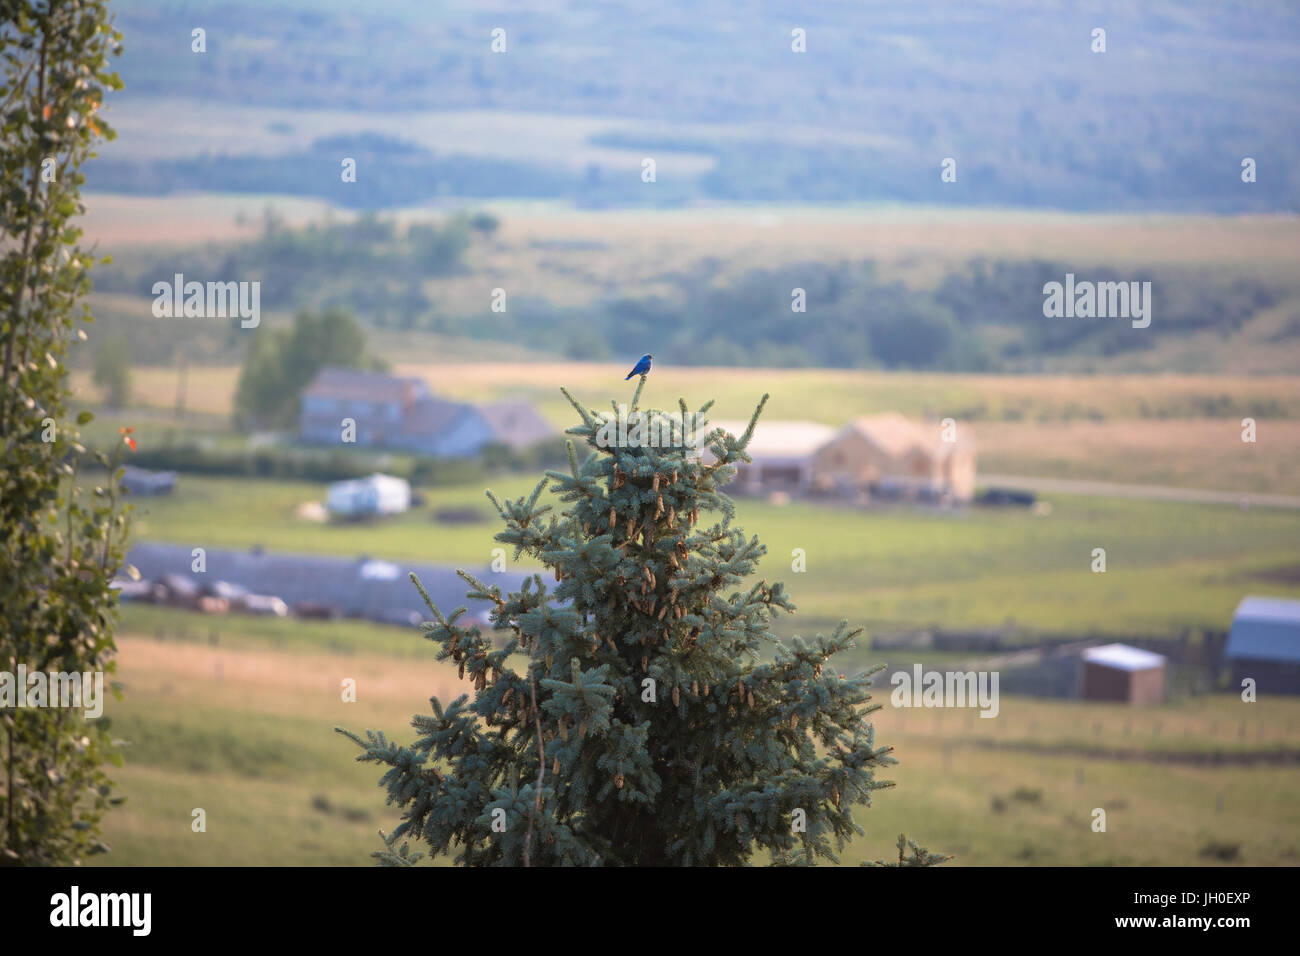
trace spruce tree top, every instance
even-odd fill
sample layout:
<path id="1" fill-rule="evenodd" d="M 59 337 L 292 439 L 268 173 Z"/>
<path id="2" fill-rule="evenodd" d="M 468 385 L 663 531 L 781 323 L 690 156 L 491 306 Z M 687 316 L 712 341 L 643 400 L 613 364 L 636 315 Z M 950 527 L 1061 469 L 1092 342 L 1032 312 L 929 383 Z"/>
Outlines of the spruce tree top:
<path id="1" fill-rule="evenodd" d="M 846 678 L 827 663 L 861 632 L 841 624 L 832 636 L 781 643 L 769 632 L 772 617 L 795 609 L 780 583 L 749 581 L 766 549 L 734 523 L 734 504 L 721 491 L 743 461 L 767 395 L 740 437 L 707 426 L 708 403 L 697 412 L 641 411 L 642 375 L 630 407 L 601 413 L 583 407 L 564 391 L 582 422 L 567 431 L 590 450 L 583 461 L 569 442 L 569 472 L 549 472 L 528 498 L 495 503 L 506 526 L 495 538 L 546 567 L 553 582 L 536 573 L 510 594 L 464 573 L 470 599 L 489 602 L 492 634 L 458 623 L 466 608 L 444 617 L 417 581 L 434 617 L 423 630 L 475 689 L 445 706 L 432 698 L 433 715 L 413 718 L 418 739 L 401 747 L 368 730 L 366 740 L 342 730 L 364 750 L 358 759 L 389 766 L 380 783 L 405 814 L 377 857 L 382 864 L 412 863 L 411 837 L 465 865 L 716 865 L 829 861 L 857 833 L 853 808 L 890 783 L 874 779 L 875 769 L 895 762 L 873 736 L 868 673 Z M 548 483 L 565 510 L 538 503 Z"/>

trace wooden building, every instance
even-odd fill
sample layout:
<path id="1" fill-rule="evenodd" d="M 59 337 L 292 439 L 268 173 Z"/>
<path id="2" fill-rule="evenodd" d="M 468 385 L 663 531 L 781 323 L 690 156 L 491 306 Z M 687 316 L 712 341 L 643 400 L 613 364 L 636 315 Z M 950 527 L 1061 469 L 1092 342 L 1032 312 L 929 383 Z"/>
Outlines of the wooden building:
<path id="1" fill-rule="evenodd" d="M 1113 643 L 1085 649 L 1082 653 L 1082 682 L 1081 695 L 1084 699 L 1142 704 L 1158 703 L 1164 699 L 1167 658 L 1162 655 L 1120 643 Z"/>
<path id="2" fill-rule="evenodd" d="M 944 428 L 938 423 L 920 424 L 894 412 L 855 419 L 815 452 L 812 465 L 815 482 L 819 488 L 847 491 L 861 489 L 890 490 L 930 495 L 949 495 L 957 501 L 970 501 L 975 492 L 975 454 L 973 438 L 969 425 L 956 426 L 951 433 L 952 441 L 945 440 Z"/>

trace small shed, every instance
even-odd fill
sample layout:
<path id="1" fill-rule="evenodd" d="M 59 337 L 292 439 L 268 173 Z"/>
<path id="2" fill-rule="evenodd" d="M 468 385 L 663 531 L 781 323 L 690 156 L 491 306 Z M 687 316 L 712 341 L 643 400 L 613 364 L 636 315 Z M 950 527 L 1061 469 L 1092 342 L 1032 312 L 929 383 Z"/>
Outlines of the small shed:
<path id="1" fill-rule="evenodd" d="M 1235 687 L 1239 689 L 1246 678 L 1253 679 L 1258 693 L 1300 694 L 1300 601 L 1247 595 L 1236 608 L 1225 651 L 1225 658 L 1231 668 Z"/>
<path id="2" fill-rule="evenodd" d="M 1119 642 L 1085 649 L 1082 653 L 1082 697 L 1089 700 L 1112 701 L 1139 704 L 1157 703 L 1164 699 L 1167 657 Z"/>
<path id="3" fill-rule="evenodd" d="M 405 512 L 410 506 L 410 487 L 407 480 L 377 473 L 365 478 L 334 483 L 329 486 L 327 497 L 327 507 L 330 513 L 338 517 L 353 518 L 387 515 Z"/>

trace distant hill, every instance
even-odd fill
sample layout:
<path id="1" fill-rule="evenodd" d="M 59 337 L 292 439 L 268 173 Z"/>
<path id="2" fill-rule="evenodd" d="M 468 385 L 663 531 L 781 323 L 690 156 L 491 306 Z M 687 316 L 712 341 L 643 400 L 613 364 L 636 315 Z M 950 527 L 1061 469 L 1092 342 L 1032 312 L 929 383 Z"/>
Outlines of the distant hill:
<path id="1" fill-rule="evenodd" d="M 225 3 L 116 1 L 127 47 L 121 71 L 128 87 L 111 105 L 137 134 L 109 147 L 89 172 L 91 189 L 160 192 L 183 189 L 301 193 L 361 208 L 385 208 L 446 196 L 556 197 L 593 205 L 674 204 L 697 200 L 890 201 L 1094 210 L 1276 211 L 1300 209 L 1300 102 L 1294 94 L 1300 67 L 1300 6 L 1263 1 L 1245 7 L 1209 0 L 1090 4 L 1087 9 L 1016 2 L 870 4 L 829 0 L 794 14 L 778 5 L 676 0 L 654 4 L 560 0 L 523 11 L 468 4 L 434 8 L 416 0 L 358 7 L 291 0 Z M 337 175 L 340 155 L 366 155 L 359 182 L 347 189 Z M 468 128 L 433 120 L 435 110 L 476 118 Z M 652 189 L 639 179 L 644 155 L 660 164 Z M 206 30 L 207 53 L 191 53 L 188 37 L 197 25 Z M 558 118 L 525 135 L 521 118 L 535 113 Z M 957 182 L 940 183 L 940 163 L 956 159 Z M 1245 156 L 1256 161 L 1257 182 L 1240 180 Z M 505 30 L 506 52 L 491 52 L 491 30 Z M 805 31 L 806 53 L 791 50 L 795 28 Z M 1092 52 L 1097 28 L 1106 30 L 1106 52 Z M 159 137 L 142 153 L 140 129 Z"/>
<path id="2" fill-rule="evenodd" d="M 268 217 L 260 239 L 183 249 L 136 250 L 96 276 L 101 306 L 95 335 L 126 334 L 137 362 L 155 364 L 184 353 L 192 361 L 229 362 L 244 348 L 237 320 L 155 320 L 142 303 L 159 276 L 240 275 L 263 281 L 262 307 L 279 313 L 342 306 L 373 328 L 403 339 L 402 352 L 418 348 L 421 334 L 443 341 L 484 341 L 579 360 L 642 354 L 650 342 L 657 359 L 676 365 L 915 369 L 974 372 L 1073 371 L 1223 371 L 1250 349 L 1272 354 L 1274 363 L 1251 361 L 1246 367 L 1295 372 L 1294 353 L 1300 341 L 1300 296 L 1294 279 L 1179 264 L 1081 266 L 1042 258 L 958 260 L 940 265 L 938 280 L 922 287 L 888 276 L 873 259 L 809 261 L 792 248 L 787 264 L 721 274 L 705 259 L 671 275 L 671 282 L 633 288 L 617 282 L 597 282 L 580 304 L 552 300 L 544 284 L 511 298 L 508 309 L 492 312 L 488 276 L 478 263 L 495 250 L 495 218 L 465 214 L 403 230 L 391 219 L 365 214 L 352 221 L 318 224 L 294 231 Z M 480 290 L 471 311 L 440 303 L 438 284 L 461 282 Z M 1051 315 L 1046 291 L 1054 284 L 1069 284 L 1070 314 Z M 612 269 L 630 267 L 614 253 L 574 251 Z M 527 269 L 530 254 L 546 259 L 549 249 L 510 252 L 511 269 Z M 1081 313 L 1085 286 L 1098 290 L 1087 315 Z"/>

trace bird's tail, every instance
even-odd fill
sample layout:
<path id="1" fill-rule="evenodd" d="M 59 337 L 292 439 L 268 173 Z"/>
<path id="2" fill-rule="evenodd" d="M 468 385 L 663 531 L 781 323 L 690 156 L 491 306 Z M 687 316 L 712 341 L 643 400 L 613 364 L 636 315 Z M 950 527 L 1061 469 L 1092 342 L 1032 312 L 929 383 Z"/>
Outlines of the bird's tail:
<path id="1" fill-rule="evenodd" d="M 630 373 L 626 376 L 625 381 L 630 380 L 636 373 L 635 371 Z"/>

